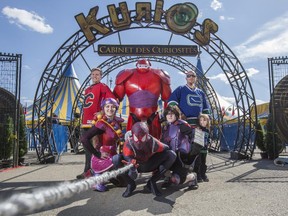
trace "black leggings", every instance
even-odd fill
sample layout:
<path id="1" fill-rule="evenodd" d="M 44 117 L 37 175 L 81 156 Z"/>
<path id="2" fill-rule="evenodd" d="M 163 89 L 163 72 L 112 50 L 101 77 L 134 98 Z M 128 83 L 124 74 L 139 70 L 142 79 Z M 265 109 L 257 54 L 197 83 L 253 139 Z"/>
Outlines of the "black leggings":
<path id="1" fill-rule="evenodd" d="M 170 150 L 166 150 L 166 151 L 159 153 L 154 154 L 147 162 L 143 163 L 139 163 L 139 168 L 138 166 L 137 171 L 140 173 L 151 172 L 159 168 L 160 164 L 165 169 L 170 169 L 170 168 L 173 164 L 176 158 L 176 155 L 174 151 Z"/>

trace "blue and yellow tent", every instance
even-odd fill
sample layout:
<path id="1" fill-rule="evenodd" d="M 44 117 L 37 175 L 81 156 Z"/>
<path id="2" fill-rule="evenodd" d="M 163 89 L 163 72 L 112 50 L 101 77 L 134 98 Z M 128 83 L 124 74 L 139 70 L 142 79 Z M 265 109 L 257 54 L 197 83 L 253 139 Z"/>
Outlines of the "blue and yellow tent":
<path id="1" fill-rule="evenodd" d="M 58 117 L 61 123 L 65 124 L 71 121 L 71 117 L 72 107 L 76 97 L 81 85 L 80 86 L 79 80 L 75 72 L 75 70 L 73 65 L 72 63 L 64 70 L 64 74 L 61 79 L 58 86 L 53 89 L 52 90 L 52 95 L 55 91 L 55 96 L 54 100 L 53 107 L 49 107 L 48 110 L 52 109 L 52 113 L 55 113 Z M 27 107 L 26 114 L 26 122 L 27 126 L 31 125 L 32 123 L 32 115 L 33 105 L 30 105 L 32 106 Z M 46 103 L 45 101 L 42 104 L 41 110 L 43 110 L 44 111 L 46 107 Z M 45 100 L 46 100 L 47 96 L 44 96 L 44 100 Z M 80 109 L 78 107 L 78 113 L 80 113 Z M 37 118 L 35 115 L 34 119 Z"/>

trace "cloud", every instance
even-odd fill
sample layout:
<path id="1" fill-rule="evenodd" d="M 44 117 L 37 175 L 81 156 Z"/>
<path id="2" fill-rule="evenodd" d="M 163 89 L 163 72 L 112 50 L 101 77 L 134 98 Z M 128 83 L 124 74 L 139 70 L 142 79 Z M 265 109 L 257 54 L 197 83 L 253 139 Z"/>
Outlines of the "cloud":
<path id="1" fill-rule="evenodd" d="M 31 67 L 28 65 L 23 65 L 23 68 L 29 70 L 31 70 Z"/>
<path id="2" fill-rule="evenodd" d="M 256 105 L 260 105 L 266 103 L 267 103 L 267 101 L 259 100 L 261 99 L 256 99 Z"/>
<path id="3" fill-rule="evenodd" d="M 222 81 L 226 84 L 229 84 L 229 82 L 225 74 L 224 73 L 224 72 L 213 76 L 208 77 L 209 80 L 218 80 Z M 248 68 L 250 69 L 246 69 L 246 73 L 248 77 L 251 77 L 260 72 L 260 71 L 254 68 Z M 237 74 L 236 77 L 237 79 Z"/>
<path id="4" fill-rule="evenodd" d="M 28 99 L 27 97 L 23 96 L 20 98 L 22 104 L 25 106 L 27 105 L 28 106 L 32 105 L 34 101 L 33 99 Z"/>
<path id="5" fill-rule="evenodd" d="M 273 57 L 278 56 L 287 55 L 288 45 L 288 28 L 287 30 L 288 22 L 288 12 L 282 16 L 275 19 L 265 24 L 259 29 L 257 33 L 253 35 L 244 42 L 238 46 L 234 48 L 236 54 L 241 61 L 246 62 L 262 59 L 266 59 L 269 57 Z"/>
<path id="6" fill-rule="evenodd" d="M 219 20 L 223 21 L 228 20 L 226 21 L 231 21 L 235 19 L 234 17 L 226 17 L 222 15 L 222 16 L 219 17 Z"/>
<path id="7" fill-rule="evenodd" d="M 247 71 L 246 72 L 248 77 L 252 77 L 254 75 L 259 73 L 260 71 L 254 68 L 249 68 L 245 70 Z"/>
<path id="8" fill-rule="evenodd" d="M 213 0 L 210 5 L 211 8 L 216 11 L 217 10 L 221 8 L 222 8 L 222 3 L 221 2 L 217 0 Z"/>
<path id="9" fill-rule="evenodd" d="M 29 28 L 30 30 L 38 32 L 44 34 L 48 34 L 53 33 L 53 29 L 50 25 L 45 23 L 45 18 L 41 17 L 34 12 L 29 12 L 25 10 L 16 8 L 12 8 L 8 6 L 7 6 L 2 9 L 2 13 L 8 18 L 9 22 L 16 25 L 22 29 L 24 29 Z"/>
<path id="10" fill-rule="evenodd" d="M 222 81 L 226 84 L 230 84 L 229 83 L 225 74 L 224 73 L 220 73 L 220 74 L 212 76 L 209 76 L 208 79 L 211 80 L 218 80 Z"/>

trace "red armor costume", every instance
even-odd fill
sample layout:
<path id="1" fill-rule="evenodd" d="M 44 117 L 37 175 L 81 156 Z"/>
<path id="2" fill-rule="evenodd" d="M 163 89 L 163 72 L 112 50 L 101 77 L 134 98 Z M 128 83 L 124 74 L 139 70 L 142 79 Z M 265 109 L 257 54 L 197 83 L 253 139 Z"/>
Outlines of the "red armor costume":
<path id="1" fill-rule="evenodd" d="M 91 167 L 95 174 L 101 173 L 110 169 L 113 165 L 112 161 L 112 157 L 117 154 L 117 148 L 120 140 L 123 136 L 120 123 L 121 124 L 124 120 L 118 117 L 113 114 L 114 116 L 108 118 L 106 113 L 102 114 L 98 114 L 95 125 L 91 128 L 85 134 L 81 139 L 81 141 L 86 148 L 91 154 L 92 152 Z M 101 104 L 103 111 L 106 104 L 112 104 L 114 107 L 118 107 L 118 104 L 116 100 L 112 98 L 108 98 L 103 100 Z M 89 139 L 96 135 L 101 135 L 100 141 L 95 149 Z M 102 158 L 101 155 L 102 152 L 106 153 L 107 158 Z M 115 108 L 114 112 L 116 112 L 116 108 Z"/>
<path id="2" fill-rule="evenodd" d="M 121 118 L 114 116 L 119 106 L 118 102 L 113 98 L 106 98 L 101 103 L 101 107 L 103 112 L 98 114 L 95 124 L 81 137 L 81 141 L 86 149 L 92 154 L 91 161 L 91 167 L 95 176 L 113 168 L 117 168 L 119 163 L 115 164 L 119 157 L 117 155 L 117 148 L 124 136 L 123 136 L 121 128 L 121 124 L 124 120 Z M 96 135 L 100 135 L 100 140 L 95 149 L 90 139 Z M 102 184 L 97 184 L 93 187 L 98 191 L 104 192 L 107 188 Z"/>
<path id="3" fill-rule="evenodd" d="M 144 121 L 148 123 L 149 127 L 149 133 L 153 136 L 159 139 L 161 135 L 161 127 L 158 114 L 157 115 L 158 104 L 158 100 L 161 94 L 161 98 L 165 103 L 165 105 L 171 94 L 170 79 L 169 75 L 164 71 L 160 69 L 156 69 L 150 68 L 151 65 L 149 61 L 144 59 L 138 61 L 136 65 L 137 69 L 126 69 L 122 71 L 117 75 L 115 84 L 116 84 L 113 92 L 116 97 L 121 101 L 122 101 L 126 93 L 129 101 L 129 108 L 130 114 L 128 118 L 127 131 L 130 130 L 133 124 L 138 121 Z"/>
<path id="4" fill-rule="evenodd" d="M 81 140 L 84 146 L 92 153 L 91 166 L 92 170 L 96 173 L 101 173 L 108 170 L 113 166 L 112 161 L 112 157 L 117 154 L 117 149 L 120 139 L 123 136 L 120 125 L 124 120 L 121 118 L 115 116 L 113 120 L 109 120 L 103 116 L 99 116 L 99 120 L 96 122 L 95 126 L 90 129 Z M 100 142 L 96 148 L 98 149 L 94 149 L 90 141 L 91 138 L 96 135 L 102 135 Z M 100 152 L 105 152 L 109 154 L 109 158 L 105 159 L 100 158 Z"/>

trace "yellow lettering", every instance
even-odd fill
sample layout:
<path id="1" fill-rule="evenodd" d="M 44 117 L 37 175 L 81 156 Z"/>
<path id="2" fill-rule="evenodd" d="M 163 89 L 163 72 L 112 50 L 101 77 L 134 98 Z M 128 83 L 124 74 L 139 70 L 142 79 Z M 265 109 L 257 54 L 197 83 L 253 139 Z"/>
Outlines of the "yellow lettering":
<path id="1" fill-rule="evenodd" d="M 120 14 L 113 3 L 113 5 L 109 5 L 107 6 L 111 20 L 113 27 L 118 30 L 127 28 L 128 27 L 131 25 L 131 20 L 127 5 L 127 3 L 126 2 L 122 2 L 118 5 L 121 6 L 117 9 L 120 9 Z"/>
<path id="2" fill-rule="evenodd" d="M 136 16 L 135 21 L 141 22 L 139 21 L 147 22 L 147 23 L 151 22 L 151 3 L 136 3 Z"/>
<path id="3" fill-rule="evenodd" d="M 94 43 L 96 39 L 95 29 L 99 34 L 105 35 L 113 32 L 113 28 L 116 30 L 121 30 L 129 28 L 132 22 L 143 22 L 159 24 L 166 24 L 170 31 L 176 34 L 184 34 L 190 32 L 194 25 L 195 25 L 198 14 L 198 9 L 194 4 L 189 2 L 176 4 L 170 7 L 166 12 L 163 10 L 164 0 L 156 0 L 156 4 L 154 14 L 152 14 L 151 6 L 151 2 L 136 2 L 136 16 L 130 17 L 130 13 L 126 2 L 119 3 L 119 7 L 117 7 L 113 4 L 107 6 L 112 25 L 106 21 L 105 22 L 101 22 L 96 18 L 99 8 L 98 6 L 91 8 L 86 18 L 82 13 L 75 16 L 75 18 L 83 33 L 89 43 Z M 150 52 L 157 53 L 173 53 L 177 54 L 186 53 L 191 53 L 193 54 L 198 52 L 197 48 L 172 48 L 174 49 L 159 47 L 151 47 L 151 49 L 144 47 L 137 48 L 127 47 L 125 49 L 113 47 L 113 49 L 108 47 L 102 47 L 98 52 L 105 53 L 111 52 L 125 53 L 129 52 L 133 53 L 133 51 L 145 54 Z M 200 45 L 207 45 L 210 41 L 210 34 L 218 32 L 218 25 L 210 19 L 206 19 L 202 22 L 201 31 L 195 29 L 194 38 Z"/>
<path id="4" fill-rule="evenodd" d="M 102 46 L 98 48 L 101 48 L 97 51 L 101 53 L 106 53 L 106 49 L 105 51 L 106 46 Z"/>
<path id="5" fill-rule="evenodd" d="M 218 26 L 215 22 L 210 19 L 205 19 L 202 24 L 202 32 L 196 30 L 194 34 L 194 39 L 198 41 L 199 44 L 204 45 L 208 45 L 210 41 L 210 33 L 216 33 L 218 30 Z"/>
<path id="6" fill-rule="evenodd" d="M 156 24 L 161 22 L 162 15 L 164 11 L 163 9 L 164 1 L 162 0 L 157 0 L 156 3 L 155 9 L 154 18 L 153 22 L 156 23 Z"/>
<path id="7" fill-rule="evenodd" d="M 96 40 L 94 35 L 92 31 L 93 29 L 104 35 L 110 32 L 112 30 L 97 22 L 96 17 L 99 7 L 97 6 L 95 7 L 90 9 L 90 10 L 87 17 L 85 18 L 83 14 L 83 13 L 76 15 L 75 18 L 78 24 L 82 30 L 85 36 L 90 43 L 92 43 Z"/>

